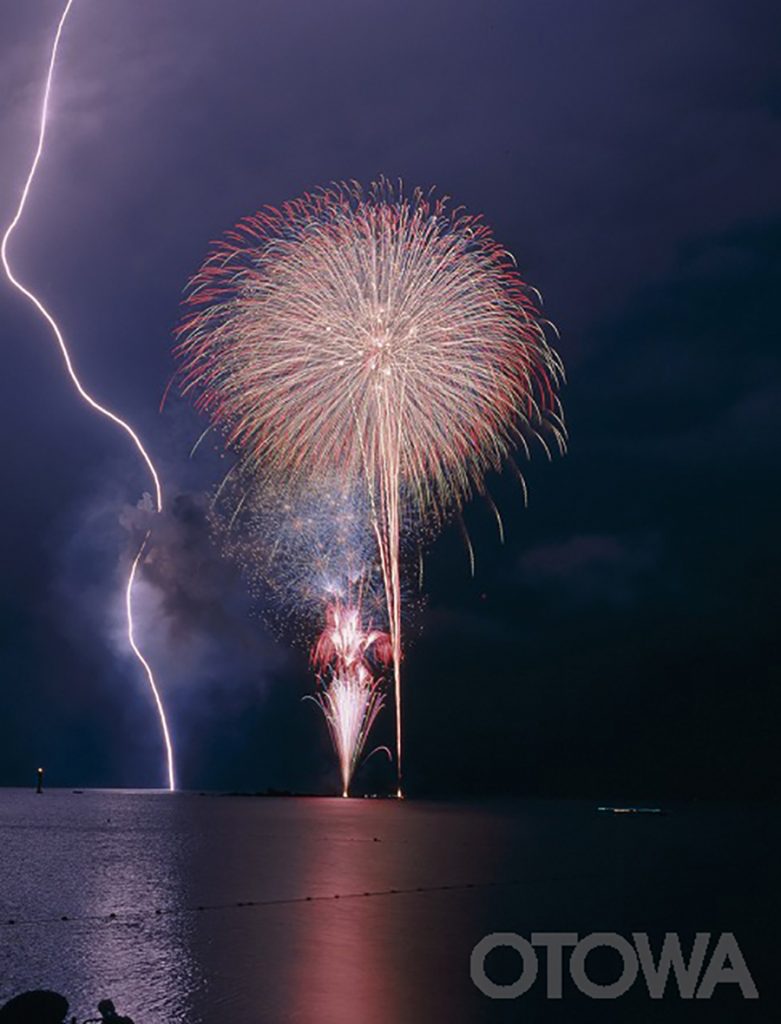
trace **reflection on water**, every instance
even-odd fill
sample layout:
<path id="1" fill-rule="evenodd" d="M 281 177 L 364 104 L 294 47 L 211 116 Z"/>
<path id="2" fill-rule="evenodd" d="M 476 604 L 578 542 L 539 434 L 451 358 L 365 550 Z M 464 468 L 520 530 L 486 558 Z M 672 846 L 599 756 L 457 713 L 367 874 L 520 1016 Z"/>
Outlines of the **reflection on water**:
<path id="1" fill-rule="evenodd" d="M 760 974 L 762 951 L 750 949 L 760 899 L 732 878 L 714 905 L 714 872 L 722 881 L 750 846 L 751 829 L 761 825 L 741 814 L 741 830 L 726 827 L 723 814 L 685 813 L 654 821 L 607 821 L 586 804 L 526 804 L 503 808 L 368 801 L 259 799 L 119 792 L 49 792 L 43 796 L 0 790 L 0 1003 L 22 989 L 47 986 L 65 994 L 80 1019 L 92 1015 L 99 998 L 110 997 L 139 1024 L 418 1024 L 532 1020 L 626 1021 L 630 1004 L 542 1003 L 531 994 L 519 1004 L 486 1001 L 468 979 L 469 952 L 490 931 L 695 930 L 741 930 L 741 946 Z M 687 1020 L 665 999 L 665 1005 L 629 1014 L 632 1020 Z M 753 860 L 750 885 L 762 887 L 762 872 Z"/>
<path id="2" fill-rule="evenodd" d="M 43 986 L 63 992 L 79 1017 L 93 1016 L 98 1000 L 108 996 L 139 1020 L 192 1021 L 185 999 L 198 985 L 187 945 L 189 922 L 176 916 L 129 917 L 142 908 L 177 907 L 179 878 L 186 869 L 185 834 L 177 826 L 175 806 L 163 807 L 161 794 L 86 793 L 82 795 L 53 791 L 40 798 L 25 792 L 4 791 L 0 797 L 0 873 L 3 883 L 0 895 L 0 918 L 18 922 L 0 932 L 0 1001 L 25 988 Z"/>
<path id="3" fill-rule="evenodd" d="M 80 989 L 87 1000 L 96 993 L 111 997 L 126 1013 L 134 1010 L 140 993 L 145 993 L 143 1004 L 136 1010 L 143 1021 L 154 1015 L 162 1020 L 180 1022 L 192 1020 L 187 999 L 197 985 L 197 977 L 188 946 L 191 930 L 191 918 L 180 913 L 160 915 L 156 913 L 110 919 L 110 927 L 96 924 L 86 930 L 77 969 L 83 980 Z M 181 853 L 178 829 L 170 839 L 161 829 L 151 830 L 147 827 L 141 829 L 129 850 L 119 837 L 94 864 L 85 879 L 84 906 L 105 920 L 112 913 L 121 915 L 138 907 L 141 911 L 177 906 L 177 879 L 187 868 Z"/>

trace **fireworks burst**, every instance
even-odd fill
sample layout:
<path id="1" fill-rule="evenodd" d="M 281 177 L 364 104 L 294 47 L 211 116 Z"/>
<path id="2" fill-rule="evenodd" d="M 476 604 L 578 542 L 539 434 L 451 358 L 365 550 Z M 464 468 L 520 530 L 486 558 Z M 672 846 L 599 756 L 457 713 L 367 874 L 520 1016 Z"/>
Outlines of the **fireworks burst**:
<path id="1" fill-rule="evenodd" d="M 356 184 L 334 186 L 246 218 L 217 245 L 190 285 L 186 312 L 178 332 L 182 387 L 225 433 L 227 443 L 239 452 L 242 471 L 301 493 L 336 477 L 352 489 L 363 488 L 381 565 L 393 657 L 397 766 L 401 794 L 401 618 L 400 539 L 403 525 L 413 531 L 439 525 L 475 491 L 481 492 L 486 471 L 500 468 L 512 449 L 535 437 L 564 451 L 564 427 L 556 390 L 562 375 L 561 361 L 546 340 L 544 321 L 510 254 L 501 247 L 481 219 L 417 189 L 410 197 L 383 180 L 365 192 Z"/>
<path id="2" fill-rule="evenodd" d="M 360 605 L 344 605 L 338 601 L 328 605 L 326 612 L 326 625 L 311 651 L 311 662 L 317 671 L 321 689 L 313 699 L 324 714 L 339 762 L 344 797 L 348 797 L 350 783 L 372 726 L 384 703 L 384 697 L 377 669 L 388 665 L 392 659 L 392 645 L 388 634 L 363 625 Z"/>
<path id="3" fill-rule="evenodd" d="M 311 698 L 323 712 L 340 766 L 343 794 L 347 796 L 351 778 L 363 751 L 374 722 L 385 701 L 382 675 L 393 659 L 389 633 L 372 625 L 364 628 L 364 617 L 374 624 L 385 622 L 386 611 L 383 582 L 363 491 L 356 495 L 335 481 L 318 491 L 301 494 L 258 492 L 251 482 L 239 477 L 224 486 L 211 514 L 219 546 L 240 568 L 264 610 L 264 617 L 284 635 L 292 635 L 310 651 L 310 661 L 317 675 L 317 693 Z M 312 629 L 322 626 L 324 613 L 326 624 L 312 645 Z M 407 608 L 415 601 L 410 595 Z"/>
<path id="4" fill-rule="evenodd" d="M 226 486 L 211 511 L 213 533 L 224 554 L 237 564 L 263 609 L 264 616 L 275 631 L 287 637 L 291 634 L 304 648 L 310 648 L 313 633 L 321 627 L 326 603 L 359 595 L 363 606 L 378 620 L 384 615 L 384 592 L 364 495 L 349 492 L 336 482 L 304 495 L 265 489 L 261 494 L 251 481 L 239 477 Z"/>

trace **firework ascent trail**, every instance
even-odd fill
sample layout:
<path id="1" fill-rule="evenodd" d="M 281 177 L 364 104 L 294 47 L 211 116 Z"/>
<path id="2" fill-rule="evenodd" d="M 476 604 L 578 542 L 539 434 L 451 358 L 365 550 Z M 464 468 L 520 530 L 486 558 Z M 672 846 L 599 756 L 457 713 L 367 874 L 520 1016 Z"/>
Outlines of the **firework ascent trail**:
<path id="1" fill-rule="evenodd" d="M 0 258 L 9 281 L 34 306 L 50 327 L 59 347 L 69 376 L 80 397 L 94 410 L 110 420 L 128 434 L 146 464 L 154 484 L 157 512 L 162 512 L 162 490 L 158 474 L 150 457 L 139 437 L 129 424 L 116 414 L 96 401 L 83 387 L 76 373 L 61 331 L 54 318 L 35 294 L 24 286 L 13 274 L 7 255 L 8 243 L 22 216 L 43 150 L 51 89 L 58 49 L 64 26 L 74 0 L 67 0 L 58 22 L 51 50 L 40 115 L 37 147 L 13 218 L 6 229 L 0 244 Z M 165 745 L 168 789 L 175 790 L 175 775 L 172 743 L 162 700 L 151 669 L 137 645 L 135 638 L 132 611 L 132 592 L 137 570 L 149 536 L 148 531 L 132 564 L 126 589 L 127 633 L 130 647 L 145 671 L 158 713 Z"/>

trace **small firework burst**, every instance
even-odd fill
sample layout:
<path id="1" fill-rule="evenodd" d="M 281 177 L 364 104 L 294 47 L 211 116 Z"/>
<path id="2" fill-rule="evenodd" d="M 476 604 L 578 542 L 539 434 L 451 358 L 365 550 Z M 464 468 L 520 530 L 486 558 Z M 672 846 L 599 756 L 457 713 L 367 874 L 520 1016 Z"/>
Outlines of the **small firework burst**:
<path id="1" fill-rule="evenodd" d="M 311 651 L 311 662 L 318 674 L 319 690 L 313 699 L 323 712 L 339 762 L 344 797 L 348 796 L 351 779 L 363 751 L 371 728 L 384 703 L 381 672 L 392 661 L 392 647 L 389 635 L 364 623 L 361 607 L 336 601 L 328 605 L 326 612 L 326 624 Z"/>

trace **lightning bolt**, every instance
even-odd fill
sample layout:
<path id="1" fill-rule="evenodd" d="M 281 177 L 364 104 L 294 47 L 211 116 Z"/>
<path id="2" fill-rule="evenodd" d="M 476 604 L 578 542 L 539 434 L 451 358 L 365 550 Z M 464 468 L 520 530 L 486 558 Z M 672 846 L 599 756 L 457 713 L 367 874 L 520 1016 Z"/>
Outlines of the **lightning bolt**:
<path id="1" fill-rule="evenodd" d="M 67 0 L 58 23 L 52 46 L 41 107 L 37 145 L 15 214 L 5 231 L 0 244 L 0 258 L 9 281 L 29 301 L 48 324 L 58 345 L 68 374 L 78 394 L 87 405 L 122 429 L 129 436 L 147 467 L 153 482 L 158 513 L 162 511 L 163 502 L 161 483 L 153 462 L 137 434 L 127 422 L 94 399 L 83 386 L 75 370 L 62 333 L 55 319 L 36 295 L 22 284 L 14 275 L 8 259 L 8 243 L 22 216 L 43 151 L 51 90 L 58 50 L 64 26 L 74 0 Z M 158 713 L 166 750 L 168 788 L 173 792 L 175 785 L 173 750 L 164 707 L 152 670 L 138 647 L 135 639 L 132 609 L 132 593 L 138 567 L 149 537 L 147 533 L 132 564 L 126 590 L 127 634 L 130 647 L 144 669 Z"/>
<path id="2" fill-rule="evenodd" d="M 166 757 L 169 791 L 175 791 L 175 785 L 174 755 L 164 707 L 151 667 L 137 645 L 135 638 L 132 598 L 134 584 L 138 567 L 151 532 L 148 530 L 132 564 L 126 587 L 125 598 L 129 643 L 135 655 L 143 667 L 155 702 L 163 734 L 166 751 Z"/>

